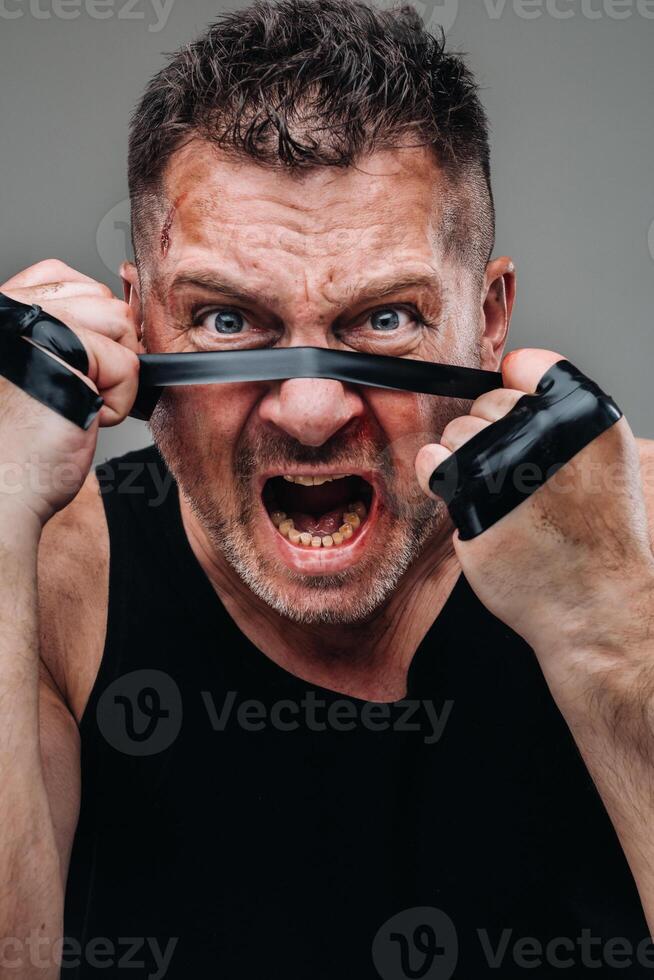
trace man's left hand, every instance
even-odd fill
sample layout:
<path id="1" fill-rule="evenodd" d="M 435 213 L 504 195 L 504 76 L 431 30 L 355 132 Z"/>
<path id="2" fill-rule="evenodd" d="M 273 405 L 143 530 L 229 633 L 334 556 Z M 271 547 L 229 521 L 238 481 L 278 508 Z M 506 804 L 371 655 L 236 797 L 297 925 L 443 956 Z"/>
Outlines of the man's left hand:
<path id="1" fill-rule="evenodd" d="M 641 893 L 650 928 L 654 926 L 654 561 L 637 443 L 624 416 L 563 465 L 558 472 L 501 519 L 474 538 L 462 540 L 454 533 L 454 546 L 464 574 L 484 606 L 527 641 L 534 650 L 551 691 L 569 725 L 619 835 Z M 534 393 L 541 376 L 563 356 L 550 351 L 526 349 L 510 353 L 501 365 L 505 388 L 485 393 L 474 402 L 468 415 L 455 419 L 445 428 L 440 445 L 423 446 L 416 459 L 417 478 L 426 493 L 432 471 L 473 436 L 505 415 L 525 393 Z"/>

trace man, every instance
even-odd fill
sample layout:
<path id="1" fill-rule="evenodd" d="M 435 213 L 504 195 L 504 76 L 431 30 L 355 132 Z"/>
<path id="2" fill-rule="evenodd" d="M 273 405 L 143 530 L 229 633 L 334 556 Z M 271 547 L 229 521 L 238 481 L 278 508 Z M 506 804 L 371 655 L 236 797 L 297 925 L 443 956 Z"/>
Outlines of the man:
<path id="1" fill-rule="evenodd" d="M 437 464 L 506 414 L 562 356 L 545 350 L 517 351 L 502 360 L 516 287 L 513 261 L 491 257 L 494 236 L 486 121 L 469 71 L 423 30 L 412 9 L 383 13 L 352 0 L 282 0 L 226 15 L 154 77 L 132 120 L 129 167 L 136 263 L 124 265 L 125 300 L 57 260 L 42 261 L 5 282 L 0 291 L 19 302 L 38 304 L 73 328 L 89 355 L 88 380 L 104 398 L 98 425 L 119 424 L 135 402 L 139 353 L 313 346 L 502 370 L 504 386 L 468 402 L 312 378 L 168 388 L 151 420 L 156 446 L 90 470 L 99 425 L 83 432 L 3 379 L 0 384 L 0 461 L 14 475 L 0 498 L 0 595 L 2 976 L 89 976 L 132 966 L 144 976 L 378 977 L 460 977 L 580 974 L 603 967 L 639 977 L 654 966 L 648 935 L 654 921 L 653 684 L 654 569 L 644 491 L 652 450 L 621 418 L 526 500 L 472 540 L 461 540 L 427 481 Z"/>

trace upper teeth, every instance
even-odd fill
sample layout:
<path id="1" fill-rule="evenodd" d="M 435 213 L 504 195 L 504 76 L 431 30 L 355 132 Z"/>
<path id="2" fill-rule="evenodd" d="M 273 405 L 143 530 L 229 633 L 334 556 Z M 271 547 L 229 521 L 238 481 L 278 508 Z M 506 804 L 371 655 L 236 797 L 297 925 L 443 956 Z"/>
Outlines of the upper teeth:
<path id="1" fill-rule="evenodd" d="M 284 478 L 286 481 L 306 486 L 316 486 L 336 480 L 343 479 L 351 475 L 349 474 L 319 475 L 291 475 L 285 474 Z"/>

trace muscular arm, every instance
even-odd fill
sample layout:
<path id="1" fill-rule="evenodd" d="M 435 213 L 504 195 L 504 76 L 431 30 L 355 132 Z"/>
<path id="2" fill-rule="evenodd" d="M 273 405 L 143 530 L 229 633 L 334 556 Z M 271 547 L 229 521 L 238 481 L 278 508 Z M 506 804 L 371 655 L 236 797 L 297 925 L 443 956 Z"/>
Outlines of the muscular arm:
<path id="1" fill-rule="evenodd" d="M 624 566 L 624 584 L 614 590 L 608 602 L 606 615 L 594 626 L 589 644 L 561 647 L 561 662 L 569 664 L 569 683 L 559 683 L 557 700 L 614 827 L 636 883 L 649 929 L 654 937 L 654 580 L 635 577 Z M 654 551 L 654 442 L 637 439 L 640 459 L 640 473 L 647 506 L 652 547 Z M 583 686 L 573 677 L 578 671 L 585 680 Z"/>
<path id="2" fill-rule="evenodd" d="M 654 593 L 651 587 L 643 592 L 643 601 L 633 608 L 637 610 L 634 620 L 624 631 L 624 648 L 614 643 L 616 668 L 606 670 L 606 680 L 595 695 L 595 711 L 579 721 L 575 736 L 587 766 L 597 786 L 615 828 L 637 884 L 650 931 L 654 937 Z M 638 439 L 640 470 L 648 513 L 651 542 L 654 552 L 654 441 Z M 628 655 L 631 669 L 625 670 L 621 662 L 624 652 Z M 607 650 L 611 650 L 612 638 L 607 638 Z"/>
<path id="3" fill-rule="evenodd" d="M 0 976 L 19 975 L 26 977 L 57 977 L 58 971 L 51 944 L 62 934 L 64 872 L 56 838 L 39 741 L 39 711 L 40 677 L 38 631 L 37 558 L 40 527 L 29 515 L 10 510 L 5 505 L 0 512 L 0 713 L 0 881 L 0 922 L 4 949 Z M 41 964 L 34 964 L 35 950 Z"/>
<path id="4" fill-rule="evenodd" d="M 0 881 L 0 917 L 3 955 L 0 959 L 0 976 L 58 978 L 66 879 L 79 808 L 80 793 L 78 721 L 98 666 L 104 636 L 103 601 L 107 565 L 103 515 L 94 477 L 90 477 L 74 502 L 41 529 L 24 521 L 14 512 L 0 512 L 0 763 Z"/>

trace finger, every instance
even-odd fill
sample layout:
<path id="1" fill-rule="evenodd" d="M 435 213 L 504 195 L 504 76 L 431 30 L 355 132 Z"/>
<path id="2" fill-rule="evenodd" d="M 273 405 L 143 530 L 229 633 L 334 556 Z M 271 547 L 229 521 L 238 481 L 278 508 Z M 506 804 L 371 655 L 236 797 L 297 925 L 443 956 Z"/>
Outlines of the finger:
<path id="1" fill-rule="evenodd" d="M 54 282 L 78 281 L 95 282 L 93 279 L 74 269 L 57 259 L 45 259 L 21 271 L 5 282 L 0 291 L 6 288 L 22 288 Z"/>
<path id="2" fill-rule="evenodd" d="M 478 397 L 473 403 L 469 411 L 470 415 L 490 422 L 494 422 L 505 416 L 526 393 L 522 391 L 506 388 L 501 388 L 487 392 Z"/>
<path id="3" fill-rule="evenodd" d="M 94 331 L 83 329 L 75 330 L 87 351 L 89 362 L 88 379 L 104 399 L 104 404 L 100 412 L 99 419 L 101 427 L 117 425 L 127 416 L 133 405 L 136 398 L 139 372 L 139 362 L 135 352 Z"/>
<path id="4" fill-rule="evenodd" d="M 554 363 L 565 359 L 563 355 L 548 350 L 524 348 L 510 352 L 502 361 L 502 374 L 505 387 L 520 390 L 526 393 L 534 393 L 542 377 Z"/>
<path id="5" fill-rule="evenodd" d="M 0 290 L 10 297 L 28 305 L 37 304 L 43 306 L 52 299 L 60 300 L 65 298 L 83 295 L 93 296 L 110 299 L 115 297 L 111 289 L 105 284 L 94 281 L 66 281 L 61 280 L 41 285 L 33 285 L 29 287 L 3 286 Z"/>
<path id="6" fill-rule="evenodd" d="M 136 318 L 133 311 L 125 302 L 114 297 L 107 299 L 96 297 L 80 296 L 76 297 L 51 300 L 43 307 L 47 312 L 61 320 L 72 329 L 77 330 L 81 329 L 94 331 L 126 347 L 136 353 L 143 353 L 143 348 L 138 338 Z"/>
<path id="7" fill-rule="evenodd" d="M 444 430 L 441 437 L 441 445 L 452 452 L 457 450 L 476 434 L 489 426 L 490 422 L 482 419 L 469 416 L 461 416 L 451 421 Z"/>
<path id="8" fill-rule="evenodd" d="M 429 480 L 434 470 L 446 459 L 453 454 L 444 446 L 436 444 L 429 444 L 422 447 L 419 451 L 416 457 L 415 464 L 416 473 L 419 484 L 424 493 L 436 500 L 437 495 L 432 492 L 429 486 Z"/>
<path id="9" fill-rule="evenodd" d="M 94 331 L 77 328 L 74 332 L 84 347 L 88 358 L 88 374 L 83 374 L 59 356 L 46 349 L 46 355 L 63 364 L 67 370 L 79 377 L 87 386 L 102 396 L 104 403 L 99 413 L 99 423 L 101 427 L 114 426 L 123 421 L 130 412 L 136 398 L 140 364 L 138 358 L 134 352 Z M 29 338 L 22 338 L 25 343 L 35 343 Z"/>

